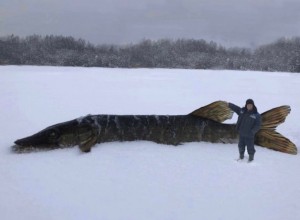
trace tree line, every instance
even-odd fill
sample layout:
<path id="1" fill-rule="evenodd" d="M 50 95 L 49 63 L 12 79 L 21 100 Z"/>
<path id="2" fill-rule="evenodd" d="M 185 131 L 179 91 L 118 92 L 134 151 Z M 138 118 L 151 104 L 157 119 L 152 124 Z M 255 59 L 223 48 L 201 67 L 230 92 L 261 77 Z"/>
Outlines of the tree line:
<path id="1" fill-rule="evenodd" d="M 62 66 L 106 67 L 135 68 L 174 68 L 197 69 L 218 69 L 241 70 L 273 71 L 296 72 L 300 72 L 300 37 L 290 38 L 291 39 L 282 38 L 270 44 L 264 45 L 252 50 L 248 48 L 226 48 L 214 42 L 208 42 L 204 40 L 184 39 L 173 40 L 167 39 L 163 39 L 154 41 L 145 39 L 138 43 L 124 46 L 112 45 L 94 45 L 82 39 L 76 39 L 72 37 L 58 36 L 44 36 L 34 35 L 22 38 L 17 36 L 12 35 L 10 36 L 0 37 L 0 65 L 39 65 Z"/>

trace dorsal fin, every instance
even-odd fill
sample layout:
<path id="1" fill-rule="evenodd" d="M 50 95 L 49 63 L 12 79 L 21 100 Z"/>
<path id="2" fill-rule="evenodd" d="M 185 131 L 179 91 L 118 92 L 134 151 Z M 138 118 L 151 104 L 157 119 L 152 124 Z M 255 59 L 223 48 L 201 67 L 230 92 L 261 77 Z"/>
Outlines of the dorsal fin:
<path id="1" fill-rule="evenodd" d="M 190 113 L 189 115 L 192 115 L 209 119 L 216 121 L 221 123 L 222 122 L 228 119 L 231 119 L 233 115 L 233 111 L 229 108 L 227 102 L 223 101 L 217 101 L 210 104 L 200 108 Z"/>

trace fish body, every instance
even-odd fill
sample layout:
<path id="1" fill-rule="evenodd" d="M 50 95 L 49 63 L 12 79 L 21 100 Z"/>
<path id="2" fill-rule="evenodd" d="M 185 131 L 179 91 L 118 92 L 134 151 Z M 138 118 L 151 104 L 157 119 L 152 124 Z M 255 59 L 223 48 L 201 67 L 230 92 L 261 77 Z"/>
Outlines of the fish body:
<path id="1" fill-rule="evenodd" d="M 53 147 L 53 149 L 60 148 L 69 147 L 77 145 L 85 152 L 90 151 L 90 147 L 96 143 L 100 143 L 118 141 L 130 141 L 141 140 L 152 141 L 158 143 L 172 145 L 179 145 L 188 142 L 199 142 L 201 141 L 217 143 L 229 143 L 236 142 L 238 135 L 234 124 L 223 124 L 212 120 L 191 115 L 102 115 L 90 115 L 51 126 L 29 137 L 15 141 L 18 146 L 31 146 L 29 147 L 39 146 L 40 149 Z"/>

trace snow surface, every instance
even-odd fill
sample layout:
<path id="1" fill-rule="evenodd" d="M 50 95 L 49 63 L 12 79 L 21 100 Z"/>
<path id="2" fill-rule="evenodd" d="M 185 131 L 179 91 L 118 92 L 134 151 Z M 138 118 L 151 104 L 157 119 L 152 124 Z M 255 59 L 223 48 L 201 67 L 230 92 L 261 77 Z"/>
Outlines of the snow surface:
<path id="1" fill-rule="evenodd" d="M 113 220 L 191 220 L 198 219 L 289 220 L 300 219 L 300 163 L 299 156 L 289 155 L 258 147 L 254 163 L 236 162 L 238 153 L 236 144 L 189 143 L 176 147 L 141 141 L 121 143 L 117 142 L 98 145 L 88 154 L 81 153 L 77 147 L 73 148 L 26 154 L 14 154 L 9 150 L 15 140 L 30 135 L 51 125 L 90 114 L 186 114 L 200 107 L 217 100 L 229 101 L 241 106 L 247 98 L 253 98 L 261 113 L 275 107 L 287 104 L 293 109 L 285 122 L 277 130 L 300 147 L 299 129 L 300 113 L 299 105 L 300 89 L 300 74 L 229 71 L 150 69 L 119 69 L 17 66 L 0 66 L 0 75 L 1 136 L 0 145 L 0 220 L 36 219 L 75 220 L 90 219 Z M 226 122 L 235 123 L 236 114 L 233 119 Z"/>

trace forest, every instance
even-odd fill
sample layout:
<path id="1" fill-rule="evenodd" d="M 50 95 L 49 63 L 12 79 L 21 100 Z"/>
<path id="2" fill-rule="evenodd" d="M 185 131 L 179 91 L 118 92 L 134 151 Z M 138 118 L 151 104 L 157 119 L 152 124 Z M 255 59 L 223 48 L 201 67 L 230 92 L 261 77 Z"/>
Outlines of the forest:
<path id="1" fill-rule="evenodd" d="M 172 68 L 195 69 L 215 69 L 238 70 L 272 71 L 289 72 L 300 72 L 300 37 L 288 38 L 282 38 L 272 43 L 266 44 L 253 49 L 240 47 L 228 48 L 214 42 L 210 41 L 191 39 L 181 39 L 173 40 L 169 39 L 151 40 L 146 39 L 134 44 L 122 45 L 94 45 L 82 39 L 76 39 L 70 36 L 58 36 L 50 35 L 46 36 L 34 35 L 23 37 L 12 35 L 0 37 L 0 65 L 36 65 L 59 66 L 95 67 L 128 68 Z"/>

